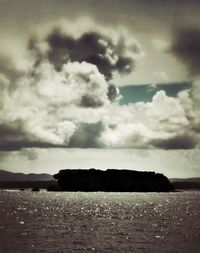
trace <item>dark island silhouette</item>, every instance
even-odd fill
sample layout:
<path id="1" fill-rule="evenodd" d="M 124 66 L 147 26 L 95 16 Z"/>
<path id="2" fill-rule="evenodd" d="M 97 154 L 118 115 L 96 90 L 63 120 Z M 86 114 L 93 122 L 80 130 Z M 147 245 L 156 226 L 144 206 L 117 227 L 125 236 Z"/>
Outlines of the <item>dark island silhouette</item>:
<path id="1" fill-rule="evenodd" d="M 58 186 L 53 186 L 48 188 L 49 191 L 94 191 L 117 192 L 165 192 L 174 191 L 174 187 L 171 183 L 167 177 L 162 174 L 157 173 L 153 172 L 145 172 L 129 170 L 107 169 L 106 171 L 94 169 L 67 169 L 65 170 L 60 170 L 59 173 L 55 174 L 54 177 L 57 181 Z"/>

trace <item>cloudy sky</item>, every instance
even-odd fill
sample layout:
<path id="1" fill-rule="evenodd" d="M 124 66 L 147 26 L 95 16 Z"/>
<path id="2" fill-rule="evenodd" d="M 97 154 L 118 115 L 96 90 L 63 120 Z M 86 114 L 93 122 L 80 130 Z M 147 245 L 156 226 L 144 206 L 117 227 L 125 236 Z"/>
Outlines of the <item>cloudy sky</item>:
<path id="1" fill-rule="evenodd" d="M 11 171 L 56 173 L 61 168 L 127 168 L 141 170 L 150 170 L 163 173 L 170 177 L 191 177 L 200 176 L 200 77 L 200 2 L 196 0 L 109 0 L 105 1 L 97 0 L 45 0 L 41 1 L 13 0 L 0 0 L 0 32 L 1 36 L 0 49 L 0 169 L 6 169 Z"/>

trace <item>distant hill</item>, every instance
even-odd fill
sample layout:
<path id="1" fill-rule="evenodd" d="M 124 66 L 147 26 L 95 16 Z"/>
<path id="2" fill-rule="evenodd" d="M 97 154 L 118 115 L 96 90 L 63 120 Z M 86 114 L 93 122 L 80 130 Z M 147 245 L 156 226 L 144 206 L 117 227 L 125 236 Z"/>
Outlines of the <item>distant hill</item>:
<path id="1" fill-rule="evenodd" d="M 29 174 L 19 173 L 15 173 L 3 170 L 0 170 L 0 182 L 25 182 L 42 181 L 50 181 L 55 180 L 52 175 L 44 173 L 40 174 L 31 173 Z"/>
<path id="2" fill-rule="evenodd" d="M 55 179 L 52 175 L 45 173 L 38 174 L 34 173 L 24 174 L 26 173 L 15 173 L 4 170 L 0 170 L 0 188 L 30 188 L 35 187 L 44 188 L 48 188 L 52 186 L 55 187 L 57 184 Z M 173 178 L 169 179 L 170 181 L 173 185 L 175 189 L 200 189 L 200 177 L 195 177 L 197 178 Z"/>
<path id="3" fill-rule="evenodd" d="M 198 189 L 199 191 L 200 187 L 200 178 L 173 178 L 169 180 L 171 181 L 170 182 L 174 185 L 175 189 L 182 189 L 184 190 L 195 189 L 193 190 Z"/>
<path id="4" fill-rule="evenodd" d="M 200 183 L 200 177 L 195 177 L 197 178 L 172 178 L 169 180 L 173 183 L 174 182 L 191 182 Z"/>

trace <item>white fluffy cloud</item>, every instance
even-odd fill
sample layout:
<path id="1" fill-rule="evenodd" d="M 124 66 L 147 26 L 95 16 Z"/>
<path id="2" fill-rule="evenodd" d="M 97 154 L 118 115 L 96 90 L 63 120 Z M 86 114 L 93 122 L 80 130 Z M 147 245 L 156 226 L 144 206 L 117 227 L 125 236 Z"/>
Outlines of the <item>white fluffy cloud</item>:
<path id="1" fill-rule="evenodd" d="M 128 105 L 122 105 L 118 104 L 119 94 L 118 88 L 109 81 L 112 77 L 113 72 L 117 71 L 122 74 L 129 73 L 134 66 L 137 55 L 141 55 L 138 44 L 132 39 L 127 39 L 127 33 L 100 28 L 93 29 L 84 27 L 79 34 L 72 33 L 59 25 L 56 29 L 51 27 L 45 30 L 45 34 L 30 42 L 29 51 L 25 56 L 30 58 L 29 66 L 25 71 L 14 69 L 15 73 L 21 74 L 12 76 L 13 64 L 10 73 L 1 68 L 2 73 L 0 77 L 0 133 L 1 141 L 0 150 L 17 150 L 25 148 L 38 147 L 48 148 L 53 147 L 77 147 L 86 148 L 90 147 L 123 148 L 143 148 L 184 149 L 194 148 L 199 143 L 199 135 L 197 130 L 200 125 L 197 119 L 198 112 L 194 109 L 195 103 L 199 104 L 199 98 L 194 88 L 200 86 L 194 85 L 192 96 L 189 91 L 182 91 L 176 98 L 168 97 L 164 91 L 158 91 L 149 103 L 141 102 Z"/>
<path id="2" fill-rule="evenodd" d="M 1 76 L 1 95 L 3 103 L 3 106 L 1 110 L 1 129 L 3 125 L 7 126 L 8 134 L 1 137 L 5 140 L 5 146 L 14 141 L 18 143 L 18 137 L 16 136 L 12 139 L 11 133 L 10 133 L 8 128 L 17 129 L 17 123 L 20 123 L 20 129 L 26 137 L 24 141 L 33 142 L 44 142 L 56 145 L 67 145 L 70 138 L 76 129 L 75 123 L 60 112 L 60 109 L 64 111 L 68 111 L 71 105 L 78 109 L 79 107 L 84 108 L 92 107 L 94 108 L 109 104 L 110 102 L 107 96 L 107 84 L 102 74 L 100 74 L 96 66 L 85 62 L 79 63 L 76 62 L 72 63 L 70 62 L 63 66 L 62 71 L 57 72 L 50 63 L 44 63 L 38 68 L 32 76 L 26 76 L 19 79 L 16 86 L 17 88 L 9 92 L 9 84 L 5 77 Z M 23 148 L 23 143 L 17 145 L 22 145 Z"/>
<path id="3" fill-rule="evenodd" d="M 194 135 L 190 130 L 190 121 L 188 118 L 189 113 L 191 113 L 190 102 L 191 102 L 187 91 L 181 92 L 177 98 L 168 97 L 164 91 L 158 91 L 150 103 L 140 102 L 126 106 L 112 105 L 111 114 L 110 112 L 111 117 L 107 116 L 107 126 L 101 137 L 101 141 L 106 144 L 107 147 L 122 147 L 144 148 L 161 147 L 166 149 L 181 148 L 190 148 L 194 147 L 196 143 Z M 177 137 L 182 140 L 177 145 Z M 188 99 L 189 103 L 184 103 Z M 113 116 L 112 111 L 116 111 Z"/>
<path id="4" fill-rule="evenodd" d="M 1 79 L 2 92 L 1 93 L 3 104 L 1 111 L 1 128 L 2 138 L 1 149 L 18 149 L 26 147 L 49 147 L 53 146 L 64 147 L 91 147 L 124 148 L 149 148 L 158 147 L 167 149 L 170 148 L 193 148 L 196 144 L 197 136 L 191 130 L 191 121 L 189 117 L 195 118 L 192 101 L 188 91 L 180 92 L 177 98 L 168 97 L 163 90 L 157 92 L 150 103 L 140 102 L 128 105 L 119 105 L 117 102 L 111 103 L 107 95 L 107 89 L 108 85 L 103 75 L 100 74 L 96 66 L 88 63 L 70 62 L 63 66 L 62 71 L 57 72 L 50 63 L 43 63 L 32 76 L 22 78 L 18 81 L 16 89 L 9 91 L 9 82 L 2 74 Z"/>

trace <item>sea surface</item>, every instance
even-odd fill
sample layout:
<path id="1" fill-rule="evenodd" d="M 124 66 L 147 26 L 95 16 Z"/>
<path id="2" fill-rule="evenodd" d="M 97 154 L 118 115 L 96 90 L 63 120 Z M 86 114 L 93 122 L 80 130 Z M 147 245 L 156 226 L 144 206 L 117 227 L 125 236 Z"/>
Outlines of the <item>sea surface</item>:
<path id="1" fill-rule="evenodd" d="M 95 192 L 91 193 L 77 192 L 68 192 L 60 193 L 43 191 L 39 192 L 23 191 L 25 192 L 13 191 L 0 191 L 0 253 L 27 253 L 31 252 L 40 253 L 103 252 L 102 253 L 112 252 L 117 253 L 129 252 L 176 253 L 196 253 L 200 252 L 200 192 L 190 191 L 186 192 L 166 193 L 111 193 Z"/>

